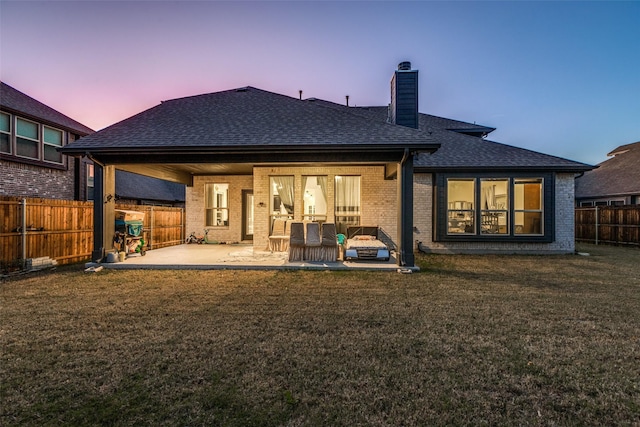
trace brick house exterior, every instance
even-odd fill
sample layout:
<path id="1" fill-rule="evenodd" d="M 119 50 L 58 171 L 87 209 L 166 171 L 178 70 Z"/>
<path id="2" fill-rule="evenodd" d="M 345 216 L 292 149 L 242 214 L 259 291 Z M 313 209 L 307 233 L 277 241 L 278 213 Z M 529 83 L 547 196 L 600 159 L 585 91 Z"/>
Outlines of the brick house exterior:
<path id="1" fill-rule="evenodd" d="M 96 191 L 111 192 L 115 167 L 186 184 L 186 233 L 207 231 L 213 240 L 234 242 L 252 240 L 255 250 L 266 249 L 274 218 L 335 222 L 338 229 L 350 224 L 378 227 L 383 238 L 396 250 L 398 265 L 413 266 L 415 249 L 431 252 L 569 253 L 574 250 L 573 229 L 574 177 L 592 166 L 487 140 L 494 128 L 423 114 L 418 111 L 418 73 L 407 63 L 401 63 L 391 80 L 391 104 L 387 107 L 350 107 L 316 99 L 297 99 L 249 87 L 171 100 L 67 146 L 63 151 L 73 155 L 89 152 L 104 165 L 96 176 Z M 109 205 L 105 204 L 102 237 L 97 236 L 94 259 L 100 259 L 110 235 Z"/>
<path id="2" fill-rule="evenodd" d="M 86 200 L 87 176 L 86 160 L 56 153 L 57 148 L 64 146 L 83 136 L 91 134 L 93 130 L 0 81 L 0 136 L 2 144 L 0 146 L 0 195 L 74 200 Z"/>

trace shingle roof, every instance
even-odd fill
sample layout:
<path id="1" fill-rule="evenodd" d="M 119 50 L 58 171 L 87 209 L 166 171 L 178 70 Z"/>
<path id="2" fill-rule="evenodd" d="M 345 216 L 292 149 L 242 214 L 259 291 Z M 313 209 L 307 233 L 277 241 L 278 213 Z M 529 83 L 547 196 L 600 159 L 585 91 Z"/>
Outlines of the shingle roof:
<path id="1" fill-rule="evenodd" d="M 386 123 L 382 121 L 371 121 L 357 114 L 344 113 L 333 109 L 324 108 L 290 97 L 250 87 L 170 100 L 68 145 L 63 151 L 69 152 L 86 150 L 90 151 L 114 149 L 173 149 L 236 148 L 322 146 L 366 147 L 372 145 L 430 145 L 434 143 L 427 133 Z"/>
<path id="2" fill-rule="evenodd" d="M 477 129 L 481 130 L 494 128 L 426 114 L 420 113 L 419 123 L 420 129 L 431 134 L 435 141 L 442 145 L 434 154 L 421 154 L 414 160 L 414 167 L 418 170 L 426 170 L 501 169 L 542 169 L 576 171 L 590 170 L 593 166 L 529 150 L 491 141 L 478 137 L 462 134 L 461 131 Z M 356 107 L 369 116 L 381 120 L 386 120 L 387 114 L 387 107 Z"/>
<path id="3" fill-rule="evenodd" d="M 116 186 L 116 195 L 121 198 L 138 199 L 172 202 L 185 202 L 185 185 L 145 176 L 121 170 L 116 170 L 115 178 Z"/>
<path id="4" fill-rule="evenodd" d="M 590 170 L 592 166 L 558 157 L 500 143 L 481 138 L 462 134 L 433 127 L 432 134 L 435 140 L 441 144 L 440 149 L 431 155 L 419 155 L 414 164 L 416 169 L 426 169 L 430 170 L 447 169 L 461 170 L 466 169 L 542 169 L 572 171 L 581 171 Z"/>
<path id="5" fill-rule="evenodd" d="M 0 82 L 0 107 L 25 116 L 29 118 L 44 122 L 76 133 L 82 136 L 95 132 L 88 127 L 74 120 L 54 109 L 34 99 L 3 82 Z"/>
<path id="6" fill-rule="evenodd" d="M 576 180 L 576 187 L 575 192 L 576 198 L 591 198 L 611 196 L 633 195 L 640 194 L 640 142 L 636 142 L 618 147 L 607 155 L 614 156 L 599 164 L 597 169 L 587 172 L 581 177 Z"/>
<path id="7" fill-rule="evenodd" d="M 416 169 L 422 171 L 477 169 L 540 169 L 576 172 L 590 170 L 592 166 L 577 162 L 499 143 L 461 133 L 465 131 L 488 133 L 495 128 L 420 113 L 420 129 L 412 129 L 387 123 L 387 107 L 349 107 L 317 99 L 300 100 L 250 87 L 165 101 L 159 105 L 71 144 L 62 150 L 68 153 L 120 151 L 143 149 L 183 151 L 189 149 L 238 149 L 304 147 L 317 149 L 341 147 L 362 147 L 392 145 L 402 146 L 442 144 L 436 153 L 418 155 L 414 164 Z"/>

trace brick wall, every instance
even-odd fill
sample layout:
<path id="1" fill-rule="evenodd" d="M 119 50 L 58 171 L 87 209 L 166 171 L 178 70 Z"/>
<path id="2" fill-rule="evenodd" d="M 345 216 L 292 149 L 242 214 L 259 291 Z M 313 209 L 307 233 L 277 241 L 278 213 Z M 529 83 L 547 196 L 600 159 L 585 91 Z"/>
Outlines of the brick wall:
<path id="1" fill-rule="evenodd" d="M 73 200 L 75 196 L 74 181 L 74 163 L 73 159 L 67 159 L 68 169 L 64 170 L 53 169 L 21 163 L 0 160 L 0 195 L 9 196 L 41 198 Z"/>
<path id="2" fill-rule="evenodd" d="M 327 176 L 327 222 L 334 222 L 334 198 L 335 190 L 334 181 L 336 175 L 361 175 L 361 224 L 378 226 L 395 241 L 397 216 L 396 206 L 397 180 L 384 180 L 384 166 L 364 166 L 354 167 L 254 167 L 254 176 L 199 176 L 194 178 L 194 185 L 186 190 L 186 233 L 202 234 L 205 220 L 204 206 L 205 200 L 204 183 L 228 183 L 230 202 L 229 207 L 230 223 L 228 227 L 210 227 L 209 236 L 218 241 L 240 241 L 242 237 L 242 190 L 254 190 L 254 249 L 263 251 L 268 245 L 268 238 L 270 230 L 269 195 L 270 176 L 294 176 L 295 196 L 296 194 L 294 219 L 302 221 L 303 201 L 302 176 Z"/>
<path id="3" fill-rule="evenodd" d="M 228 242 L 239 242 L 242 238 L 242 190 L 251 190 L 253 187 L 253 177 L 249 175 L 243 176 L 196 176 L 193 180 L 193 187 L 186 187 L 186 205 L 185 232 L 187 236 L 194 232 L 198 235 L 203 235 L 205 228 L 209 229 L 208 238 L 219 241 Z M 206 227 L 205 222 L 205 183 L 225 183 L 229 184 L 229 226 Z"/>
<path id="4" fill-rule="evenodd" d="M 395 242 L 397 230 L 397 215 L 396 204 L 397 180 L 384 180 L 384 166 L 362 166 L 338 167 L 258 167 L 254 168 L 254 199 L 256 204 L 254 222 L 254 249 L 264 249 L 267 245 L 270 225 L 269 216 L 269 190 L 270 176 L 294 175 L 295 195 L 296 194 L 294 220 L 302 220 L 303 212 L 303 199 L 302 176 L 327 176 L 327 222 L 334 222 L 335 198 L 335 175 L 361 175 L 361 225 L 377 226 Z M 264 207 L 257 206 L 262 202 Z"/>
<path id="5" fill-rule="evenodd" d="M 361 175 L 361 224 L 379 226 L 395 243 L 397 239 L 397 211 L 396 206 L 397 180 L 385 180 L 383 166 L 357 166 L 353 167 L 254 167 L 254 176 L 195 176 L 193 187 L 188 187 L 186 193 L 186 235 L 193 231 L 202 235 L 204 228 L 204 183 L 229 183 L 229 209 L 230 221 L 228 227 L 210 227 L 209 236 L 215 240 L 234 242 L 242 239 L 242 190 L 254 190 L 254 249 L 263 250 L 267 247 L 270 228 L 269 203 L 269 176 L 293 175 L 296 196 L 294 218 L 302 221 L 303 207 L 302 175 L 328 176 L 327 191 L 327 222 L 334 222 L 335 175 Z M 453 253 L 476 252 L 480 253 L 497 252 L 564 253 L 574 252 L 574 193 L 573 174 L 557 174 L 555 185 L 555 202 L 556 208 L 555 241 L 551 243 L 452 242 L 433 242 L 433 183 L 431 174 L 415 174 L 414 179 L 414 242 L 419 241 L 432 252 Z"/>

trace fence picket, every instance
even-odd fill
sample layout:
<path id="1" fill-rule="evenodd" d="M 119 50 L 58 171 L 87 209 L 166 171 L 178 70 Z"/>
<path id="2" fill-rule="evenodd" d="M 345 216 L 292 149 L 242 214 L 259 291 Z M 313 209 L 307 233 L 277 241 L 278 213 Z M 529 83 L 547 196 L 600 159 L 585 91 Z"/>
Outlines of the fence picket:
<path id="1" fill-rule="evenodd" d="M 26 226 L 26 258 L 48 257 L 57 260 L 59 264 L 64 264 L 84 261 L 90 257 L 93 249 L 93 202 L 66 201 L 62 200 L 26 198 L 25 225 L 23 225 L 22 198 L 16 197 L 0 196 L 0 259 L 0 271 L 7 267 L 20 265 L 22 259 L 23 243 L 22 229 Z M 116 209 L 135 210 L 145 212 L 144 228 L 148 230 L 153 220 L 152 236 L 148 236 L 153 244 L 153 249 L 180 244 L 184 241 L 183 234 L 184 213 L 182 208 L 163 207 L 142 205 L 116 205 Z"/>
<path id="2" fill-rule="evenodd" d="M 611 206 L 581 207 L 575 209 L 575 240 L 579 241 L 599 244 L 600 243 L 618 245 L 623 245 L 640 246 L 640 205 L 632 205 L 628 206 Z"/>

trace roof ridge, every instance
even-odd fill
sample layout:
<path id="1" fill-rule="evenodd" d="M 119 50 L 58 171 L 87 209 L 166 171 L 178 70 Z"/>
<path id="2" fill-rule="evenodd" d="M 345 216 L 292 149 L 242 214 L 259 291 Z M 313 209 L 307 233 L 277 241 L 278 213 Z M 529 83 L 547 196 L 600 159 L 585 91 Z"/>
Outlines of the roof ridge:
<path id="1" fill-rule="evenodd" d="M 93 129 L 83 124 L 63 113 L 50 106 L 15 88 L 4 81 L 0 81 L 0 92 L 6 92 L 4 96 L 0 97 L 0 106 L 34 118 L 43 121 L 81 133 L 90 134 L 95 132 Z M 5 103 L 10 98 L 12 92 L 21 98 L 16 102 L 27 102 L 27 106 L 22 107 Z M 33 111 L 41 108 L 42 112 Z M 32 111 L 22 111 L 31 109 Z"/>

